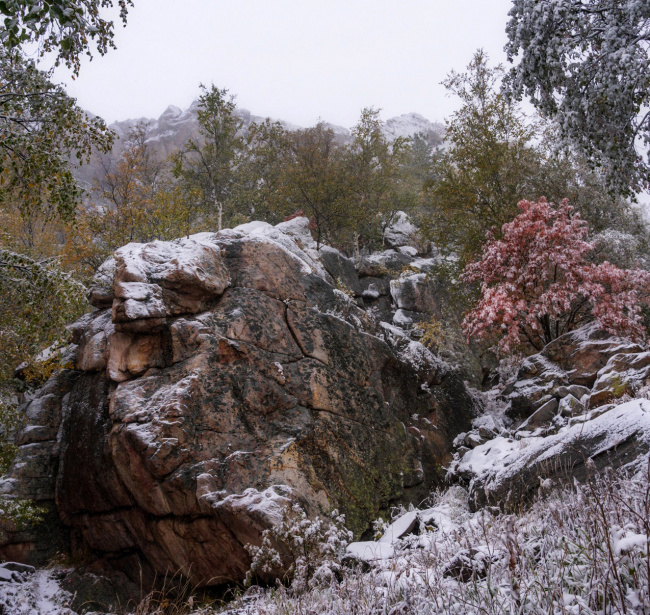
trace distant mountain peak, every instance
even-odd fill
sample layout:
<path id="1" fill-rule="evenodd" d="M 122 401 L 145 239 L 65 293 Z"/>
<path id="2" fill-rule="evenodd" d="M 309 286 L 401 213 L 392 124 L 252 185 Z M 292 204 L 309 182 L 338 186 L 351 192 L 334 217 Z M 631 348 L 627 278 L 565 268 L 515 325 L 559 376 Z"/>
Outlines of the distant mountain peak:
<path id="1" fill-rule="evenodd" d="M 195 100 L 185 111 L 174 105 L 169 105 L 158 119 L 147 118 L 131 119 L 116 122 L 110 126 L 122 138 L 136 125 L 141 122 L 147 123 L 149 130 L 149 140 L 161 143 L 166 141 L 167 149 L 171 150 L 182 146 L 186 140 L 196 133 L 198 120 L 197 116 L 199 100 Z M 421 133 L 436 143 L 440 143 L 444 136 L 444 126 L 437 122 L 431 122 L 419 113 L 411 112 L 387 119 L 384 124 L 384 134 L 391 140 L 401 137 L 410 137 L 417 133 Z M 251 124 L 264 122 L 267 117 L 254 115 L 247 109 L 237 108 L 235 113 L 243 122 L 243 129 L 247 131 Z M 351 130 L 345 127 L 324 121 L 325 126 L 334 132 L 338 140 L 345 142 L 351 140 Z M 296 130 L 303 127 L 284 121 L 279 121 L 287 130 Z"/>

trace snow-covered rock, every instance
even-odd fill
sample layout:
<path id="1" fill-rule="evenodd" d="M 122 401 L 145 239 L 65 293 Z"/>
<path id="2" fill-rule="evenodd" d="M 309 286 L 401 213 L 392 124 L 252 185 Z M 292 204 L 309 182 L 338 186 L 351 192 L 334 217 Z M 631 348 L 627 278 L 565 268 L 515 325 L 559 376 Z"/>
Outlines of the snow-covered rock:
<path id="1" fill-rule="evenodd" d="M 5 494 L 31 498 L 48 507 L 65 526 L 52 534 L 74 535 L 74 550 L 103 554 L 133 578 L 146 579 L 191 566 L 194 583 L 206 585 L 244 579 L 250 560 L 245 544 L 259 544 L 264 531 L 274 526 L 285 505 L 301 501 L 312 516 L 339 507 L 352 531 L 362 535 L 388 501 L 419 502 L 444 478 L 440 468 L 450 458 L 452 436 L 469 426 L 474 401 L 462 379 L 448 365 L 398 327 L 382 327 L 364 308 L 363 287 L 352 262 L 333 248 L 317 248 L 304 217 L 273 225 L 253 223 L 215 233 L 201 233 L 182 240 L 125 245 L 101 272 L 101 307 L 70 326 L 72 360 L 21 408 L 27 423 L 17 436 L 18 459 L 1 486 Z M 39 551 L 34 533 L 7 530 L 0 553 L 38 554 L 43 560 L 50 546 Z M 393 251 L 387 258 L 410 262 L 412 257 Z M 381 300 L 388 285 L 379 278 L 375 286 Z"/>
<path id="2" fill-rule="evenodd" d="M 607 363 L 598 373 L 589 397 L 589 405 L 592 409 L 619 398 L 626 394 L 632 395 L 650 380 L 650 351 L 640 353 L 633 353 L 617 354 L 611 357 Z"/>
<path id="3" fill-rule="evenodd" d="M 605 468 L 625 466 L 636 467 L 642 465 L 650 449 L 650 400 L 636 399 L 614 407 L 608 405 L 603 413 L 586 417 L 582 420 L 567 424 L 555 433 L 547 436 L 535 435 L 519 439 L 506 436 L 499 436 L 467 452 L 451 469 L 453 474 L 463 479 L 468 484 L 472 501 L 477 505 L 492 503 L 504 506 L 517 506 L 534 495 L 543 480 L 571 483 L 575 479 L 585 481 L 591 466 L 594 472 Z"/>
<path id="4" fill-rule="evenodd" d="M 405 246 L 413 247 L 417 237 L 418 229 L 410 220 L 409 215 L 402 211 L 398 211 L 395 215 L 394 219 L 384 232 L 384 238 L 387 244 L 393 248 L 399 248 Z"/>

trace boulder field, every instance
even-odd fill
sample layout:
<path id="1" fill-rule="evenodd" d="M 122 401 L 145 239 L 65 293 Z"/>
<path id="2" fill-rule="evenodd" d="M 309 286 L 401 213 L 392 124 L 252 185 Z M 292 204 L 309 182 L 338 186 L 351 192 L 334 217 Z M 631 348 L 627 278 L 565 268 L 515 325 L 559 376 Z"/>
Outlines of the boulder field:
<path id="1" fill-rule="evenodd" d="M 204 233 L 176 241 L 126 245 L 99 269 L 88 297 L 94 309 L 70 326 L 70 345 L 62 351 L 65 365 L 22 405 L 26 425 L 17 433 L 18 457 L 0 486 L 5 495 L 32 499 L 49 511 L 46 523 L 29 530 L 6 527 L 0 557 L 41 564 L 59 550 L 119 571 L 134 580 L 181 571 L 203 586 L 243 580 L 250 563 L 246 544 L 259 544 L 262 532 L 273 525 L 291 503 L 300 502 L 312 516 L 339 508 L 357 537 L 367 534 L 373 520 L 397 503 L 418 503 L 445 479 L 442 467 L 449 460 L 454 436 L 469 428 L 474 401 L 460 375 L 416 341 L 395 320 L 386 268 L 374 261 L 358 267 L 332 248 L 316 249 L 304 217 L 274 226 L 256 222 L 215 234 Z M 411 285 L 399 295 L 397 320 L 411 314 L 424 296 L 423 282 L 415 273 Z M 409 250 L 384 257 L 414 262 Z"/>

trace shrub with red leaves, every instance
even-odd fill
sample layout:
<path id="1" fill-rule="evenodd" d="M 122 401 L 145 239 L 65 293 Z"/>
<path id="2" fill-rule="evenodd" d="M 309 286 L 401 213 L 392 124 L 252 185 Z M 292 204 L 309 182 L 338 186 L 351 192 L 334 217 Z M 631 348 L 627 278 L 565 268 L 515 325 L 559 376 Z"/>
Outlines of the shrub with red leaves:
<path id="1" fill-rule="evenodd" d="M 642 305 L 650 303 L 650 272 L 638 269 L 623 270 L 607 262 L 595 264 L 588 258 L 594 247 L 587 239 L 588 226 L 565 200 L 557 209 L 543 198 L 536 203 L 523 200 L 517 205 L 522 212 L 511 222 L 502 226 L 502 239 L 488 237 L 481 260 L 467 265 L 462 276 L 463 282 L 480 282 L 481 297 L 477 306 L 467 314 L 463 322 L 463 329 L 468 339 L 494 341 L 503 354 L 541 349 L 555 338 L 596 318 L 605 330 L 637 340 L 645 340 L 646 333 L 641 312 Z"/>

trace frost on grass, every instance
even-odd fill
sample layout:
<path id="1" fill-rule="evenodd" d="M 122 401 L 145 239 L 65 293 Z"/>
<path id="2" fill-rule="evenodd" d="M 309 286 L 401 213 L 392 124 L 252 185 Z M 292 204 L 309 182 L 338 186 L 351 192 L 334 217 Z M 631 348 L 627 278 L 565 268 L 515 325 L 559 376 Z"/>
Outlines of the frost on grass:
<path id="1" fill-rule="evenodd" d="M 328 519 L 321 518 L 309 519 L 301 506 L 296 504 L 286 508 L 281 518 L 272 529 L 264 530 L 261 545 L 247 545 L 252 561 L 246 584 L 250 584 L 255 577 L 284 570 L 284 576 L 295 595 L 322 585 L 329 585 L 341 576 L 341 559 L 345 552 L 345 548 L 352 538 L 352 533 L 345 528 L 345 517 L 334 510 Z"/>
<path id="2" fill-rule="evenodd" d="M 226 608 L 225 612 L 252 615 L 315 613 L 326 615 L 416 614 L 421 615 L 500 615 L 504 614 L 639 615 L 650 613 L 648 586 L 650 521 L 650 487 L 647 471 L 637 476 L 609 473 L 585 484 L 559 490 L 534 503 L 529 509 L 513 515 L 492 514 L 486 510 L 469 513 L 466 494 L 458 487 L 435 499 L 430 509 L 407 512 L 390 525 L 378 541 L 350 544 L 348 552 L 358 555 L 368 554 L 370 544 L 375 548 L 373 557 L 356 558 L 360 566 L 344 569 L 341 577 L 297 593 L 284 586 L 248 594 Z"/>

